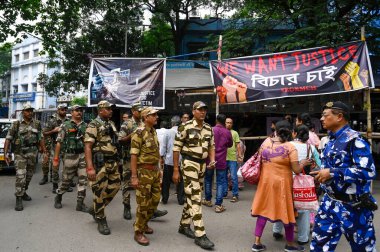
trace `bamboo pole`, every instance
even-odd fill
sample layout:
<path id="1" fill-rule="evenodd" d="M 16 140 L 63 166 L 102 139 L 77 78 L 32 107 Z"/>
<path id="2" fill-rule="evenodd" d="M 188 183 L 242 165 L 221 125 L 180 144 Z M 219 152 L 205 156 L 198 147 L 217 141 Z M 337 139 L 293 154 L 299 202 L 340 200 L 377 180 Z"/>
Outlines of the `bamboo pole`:
<path id="1" fill-rule="evenodd" d="M 372 118 L 371 102 L 371 94 L 370 89 L 368 86 L 364 91 L 364 100 L 366 105 L 365 106 L 367 113 L 367 134 L 366 136 L 370 144 L 372 149 Z M 361 40 L 364 41 L 365 41 L 365 26 L 361 27 Z"/>

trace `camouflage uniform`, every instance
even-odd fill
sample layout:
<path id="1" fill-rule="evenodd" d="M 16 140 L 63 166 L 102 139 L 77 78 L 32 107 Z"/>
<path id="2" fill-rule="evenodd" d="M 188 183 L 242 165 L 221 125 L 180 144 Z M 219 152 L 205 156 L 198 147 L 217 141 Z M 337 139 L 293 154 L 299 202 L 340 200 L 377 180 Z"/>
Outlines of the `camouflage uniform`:
<path id="1" fill-rule="evenodd" d="M 90 181 L 90 185 L 94 195 L 93 204 L 96 219 L 105 219 L 104 209 L 112 200 L 117 193 L 120 187 L 120 175 L 118 171 L 118 161 L 117 149 L 112 139 L 112 135 L 117 134 L 115 124 L 111 121 L 103 121 L 99 116 L 89 123 L 85 133 L 84 142 L 90 142 L 94 143 L 92 153 L 93 158 L 96 171 L 96 181 Z M 95 160 L 97 155 L 103 156 L 103 162 L 97 161 Z"/>
<path id="2" fill-rule="evenodd" d="M 87 124 L 82 121 L 80 124 L 76 124 L 73 120 L 69 121 L 65 121 L 57 137 L 57 142 L 61 142 L 63 157 L 63 165 L 62 181 L 57 191 L 57 194 L 63 194 L 70 188 L 70 183 L 75 175 L 78 174 L 78 199 L 84 199 L 86 194 L 87 179 L 86 166 L 84 152 L 84 148 L 83 137 L 85 133 Z"/>
<path id="3" fill-rule="evenodd" d="M 24 120 L 14 122 L 8 132 L 6 139 L 10 140 L 12 144 L 12 150 L 15 155 L 16 179 L 16 197 L 20 197 L 24 195 L 35 171 L 38 151 L 38 145 L 42 137 L 42 130 L 40 121 L 33 119 L 28 123 Z"/>
<path id="4" fill-rule="evenodd" d="M 137 155 L 137 175 L 139 182 L 139 186 L 136 190 L 136 200 L 137 204 L 136 215 L 136 221 L 134 224 L 134 228 L 135 232 L 144 232 L 147 227 L 148 222 L 156 210 L 160 200 L 160 196 L 161 192 L 160 187 L 160 172 L 158 167 L 159 159 L 160 159 L 158 138 L 155 129 L 146 126 L 137 128 L 137 129 L 132 137 L 130 155 Z"/>
<path id="5" fill-rule="evenodd" d="M 44 137 L 45 141 L 45 145 L 47 150 L 47 155 L 49 155 L 48 160 L 48 162 L 43 162 L 42 165 L 43 176 L 48 176 L 51 159 L 53 157 L 57 135 L 59 133 L 54 133 L 54 134 L 47 136 Z M 50 131 L 59 126 L 68 119 L 65 118 L 61 119 L 57 113 L 53 115 L 52 115 L 47 124 L 43 129 L 43 133 L 44 132 Z M 58 183 L 59 181 L 59 176 L 58 169 L 53 167 L 51 177 L 52 175 L 52 182 L 54 183 Z"/>
<path id="6" fill-rule="evenodd" d="M 130 178 L 131 174 L 130 165 L 130 151 L 131 145 L 132 144 L 128 143 L 123 145 L 123 167 L 122 182 L 122 186 L 123 204 L 127 204 L 130 205 L 130 194 L 128 190 L 127 190 L 130 184 Z M 142 122 L 141 121 L 137 121 L 132 117 L 133 118 L 129 119 L 122 124 L 120 130 L 118 138 L 119 140 L 127 136 L 133 132 L 140 126 L 142 126 Z"/>
<path id="7" fill-rule="evenodd" d="M 203 123 L 203 127 L 199 128 L 195 119 L 186 122 L 184 125 L 179 126 L 177 135 L 175 141 L 173 151 L 180 152 L 182 156 L 181 167 L 182 167 L 181 172 L 184 182 L 184 188 L 186 199 L 180 223 L 181 226 L 190 226 L 192 219 L 194 226 L 194 233 L 196 237 L 200 237 L 206 234 L 202 217 L 201 198 L 203 187 L 203 180 L 205 175 L 206 165 L 205 160 L 208 156 L 209 150 L 215 148 L 214 143 L 214 138 L 211 126 L 207 123 Z"/>

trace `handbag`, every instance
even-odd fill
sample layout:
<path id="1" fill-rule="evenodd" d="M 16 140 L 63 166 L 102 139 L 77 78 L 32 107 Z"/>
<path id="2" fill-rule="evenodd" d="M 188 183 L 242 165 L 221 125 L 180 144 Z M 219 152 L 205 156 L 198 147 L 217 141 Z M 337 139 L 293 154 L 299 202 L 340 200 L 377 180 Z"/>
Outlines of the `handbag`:
<path id="1" fill-rule="evenodd" d="M 317 211 L 319 205 L 318 201 L 313 177 L 309 175 L 306 175 L 303 170 L 303 172 L 293 177 L 293 197 L 294 205 L 295 209 L 300 210 L 306 210 Z"/>
<path id="2" fill-rule="evenodd" d="M 311 165 L 306 166 L 303 168 L 305 173 L 308 175 L 312 170 L 319 170 L 319 168 L 315 160 L 315 157 L 312 149 L 310 145 L 308 143 L 307 145 L 307 155 L 306 159 L 310 161 L 311 163 Z"/>
<path id="3" fill-rule="evenodd" d="M 240 169 L 242 176 L 244 180 L 251 184 L 255 184 L 259 182 L 261 165 L 261 155 L 260 151 L 257 151 L 251 158 L 244 163 L 244 164 Z"/>

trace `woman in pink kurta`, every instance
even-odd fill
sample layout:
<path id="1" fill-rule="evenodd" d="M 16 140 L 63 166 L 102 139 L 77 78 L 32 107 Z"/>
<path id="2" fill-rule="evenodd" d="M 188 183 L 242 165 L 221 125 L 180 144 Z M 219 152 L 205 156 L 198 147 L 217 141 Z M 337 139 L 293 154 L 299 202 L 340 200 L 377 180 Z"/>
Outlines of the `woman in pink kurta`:
<path id="1" fill-rule="evenodd" d="M 276 137 L 266 139 L 260 149 L 262 160 L 260 179 L 253 201 L 251 211 L 252 216 L 258 217 L 255 230 L 255 242 L 252 247 L 252 251 L 261 251 L 265 250 L 265 246 L 261 242 L 261 237 L 267 220 L 273 222 L 280 221 L 284 223 L 287 243 L 285 247 L 285 251 L 303 251 L 303 247 L 297 246 L 293 241 L 294 237 L 295 213 L 293 206 L 292 189 L 293 180 L 292 171 L 299 173 L 302 169 L 299 167 L 297 149 L 288 141 L 292 140 L 292 128 L 288 121 L 284 120 L 276 123 Z"/>

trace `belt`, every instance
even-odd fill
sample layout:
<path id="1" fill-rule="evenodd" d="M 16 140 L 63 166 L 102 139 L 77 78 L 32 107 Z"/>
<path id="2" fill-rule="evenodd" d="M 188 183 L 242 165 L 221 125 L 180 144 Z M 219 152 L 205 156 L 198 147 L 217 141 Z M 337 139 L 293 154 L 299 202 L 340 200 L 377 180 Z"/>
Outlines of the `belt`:
<path id="1" fill-rule="evenodd" d="M 138 167 L 141 168 L 154 171 L 157 170 L 159 170 L 158 164 L 139 164 Z"/>
<path id="2" fill-rule="evenodd" d="M 187 155 L 182 155 L 182 158 L 185 160 L 189 160 L 195 162 L 196 162 L 202 165 L 206 162 L 205 159 L 201 159 L 192 157 Z"/>
<path id="3" fill-rule="evenodd" d="M 351 194 L 337 193 L 327 193 L 327 194 L 331 199 L 340 201 L 344 203 L 356 203 L 360 201 L 359 196 L 355 194 Z"/>

